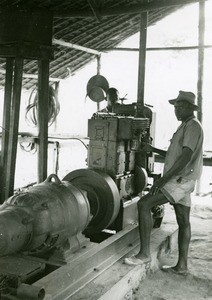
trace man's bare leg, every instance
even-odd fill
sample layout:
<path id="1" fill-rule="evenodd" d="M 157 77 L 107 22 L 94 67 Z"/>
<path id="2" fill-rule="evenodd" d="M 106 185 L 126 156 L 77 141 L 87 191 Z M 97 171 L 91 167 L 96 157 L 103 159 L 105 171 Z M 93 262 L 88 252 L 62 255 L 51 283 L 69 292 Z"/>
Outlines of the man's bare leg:
<path id="1" fill-rule="evenodd" d="M 179 227 L 178 238 L 178 244 L 179 256 L 177 264 L 174 268 L 178 271 L 187 271 L 188 267 L 187 266 L 188 253 L 190 241 L 191 239 L 191 235 L 190 216 L 190 207 L 184 206 L 179 204 L 175 204 L 174 207 L 176 215 L 177 222 Z"/>
<path id="2" fill-rule="evenodd" d="M 174 266 L 163 266 L 162 269 L 163 271 L 170 272 L 181 275 L 187 275 L 188 273 L 187 261 L 188 257 L 188 253 L 191 236 L 191 228 L 189 219 L 190 217 L 190 207 L 184 206 L 180 204 L 175 204 L 174 206 L 177 222 L 179 227 L 178 236 L 178 261 L 176 265 Z"/>
<path id="3" fill-rule="evenodd" d="M 143 197 L 139 200 L 137 205 L 138 207 L 138 217 L 140 241 L 140 250 L 138 254 L 129 258 L 125 258 L 124 261 L 126 264 L 133 265 L 145 264 L 151 261 L 150 248 L 150 237 L 153 224 L 152 220 L 151 209 L 153 207 L 157 205 L 159 205 L 167 203 L 168 201 L 161 192 L 158 192 L 158 193 L 154 195 L 148 194 Z"/>
<path id="4" fill-rule="evenodd" d="M 140 250 L 136 257 L 140 259 L 144 262 L 148 262 L 151 261 L 150 248 L 150 240 L 151 232 L 153 225 L 152 215 L 151 212 L 151 208 L 157 205 L 159 205 L 164 204 L 168 202 L 167 200 L 161 192 L 160 192 L 154 195 L 147 194 L 138 201 L 138 220 L 139 224 L 140 244 Z"/>

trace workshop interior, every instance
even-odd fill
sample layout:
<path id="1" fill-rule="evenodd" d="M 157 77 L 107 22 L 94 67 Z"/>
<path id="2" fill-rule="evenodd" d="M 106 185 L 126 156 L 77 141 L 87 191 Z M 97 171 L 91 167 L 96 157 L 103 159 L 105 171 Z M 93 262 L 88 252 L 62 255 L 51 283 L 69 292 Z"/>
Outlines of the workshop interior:
<path id="1" fill-rule="evenodd" d="M 98 275 L 97 269 L 103 270 L 126 254 L 129 250 L 123 250 L 133 244 L 138 235 L 138 224 L 137 203 L 141 196 L 147 194 L 152 183 L 160 177 L 162 173 L 155 171 L 155 163 L 160 161 L 161 157 L 142 151 L 142 143 L 154 144 L 157 113 L 154 108 L 146 103 L 144 97 L 146 50 L 146 42 L 148 27 L 172 12 L 190 3 L 199 2 L 186 0 L 174 1 L 146 1 L 106 0 L 99 4 L 95 1 L 87 0 L 73 1 L 67 0 L 62 3 L 47 0 L 29 1 L 1 0 L 0 7 L 0 84 L 4 92 L 3 115 L 1 138 L 0 225 L 0 299 L 68 299 L 86 283 L 85 275 L 95 279 Z M 90 61 L 96 61 L 98 71 L 88 78 L 84 89 L 87 101 L 94 102 L 96 109 L 87 121 L 86 152 L 86 167 L 68 171 L 63 177 L 58 176 L 59 138 L 50 138 L 49 127 L 55 124 L 57 117 L 61 113 L 57 90 L 61 81 L 70 75 L 67 66 L 71 61 L 72 68 L 71 72 L 76 72 Z M 140 41 L 138 71 L 138 88 L 136 101 L 126 104 L 124 99 L 114 106 L 111 112 L 101 110 L 100 106 L 106 99 L 107 92 L 110 87 L 110 78 L 101 75 L 101 53 L 117 47 L 119 43 L 137 32 L 140 32 Z M 26 149 L 25 142 L 29 151 L 36 153 L 37 162 L 34 170 L 37 175 L 37 180 L 16 190 L 15 186 L 16 161 L 18 144 Z M 37 128 L 37 135 L 20 134 L 19 127 L 22 88 L 31 91 L 25 112 L 25 120 Z M 204 57 L 203 33 L 204 1 L 199 1 L 200 20 L 199 39 L 199 56 L 198 101 L 201 101 L 202 83 L 202 61 Z M 153 228 L 160 229 L 166 209 L 162 205 L 152 208 Z M 49 158 L 49 147 L 53 147 L 56 159 L 52 173 L 48 170 Z M 114 253 L 119 253 L 116 257 L 112 258 Z M 72 160 L 71 155 L 65 159 Z M 113 40 L 108 39 L 112 34 Z"/>

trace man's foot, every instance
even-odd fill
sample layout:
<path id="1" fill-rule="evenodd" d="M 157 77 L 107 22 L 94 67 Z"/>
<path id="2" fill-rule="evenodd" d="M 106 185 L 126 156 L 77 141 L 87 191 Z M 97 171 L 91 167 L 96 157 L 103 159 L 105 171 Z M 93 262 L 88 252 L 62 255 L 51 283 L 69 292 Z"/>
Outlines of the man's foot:
<path id="1" fill-rule="evenodd" d="M 165 265 L 161 267 L 161 270 L 168 273 L 176 274 L 184 276 L 188 275 L 188 270 L 180 270 L 175 267 L 177 266 L 174 266 L 174 267 Z"/>
<path id="2" fill-rule="evenodd" d="M 151 261 L 150 259 L 143 259 L 145 260 L 136 257 L 135 255 L 130 256 L 132 257 L 128 257 L 124 259 L 124 263 L 128 265 L 135 265 L 133 266 L 140 265 L 149 265 Z"/>

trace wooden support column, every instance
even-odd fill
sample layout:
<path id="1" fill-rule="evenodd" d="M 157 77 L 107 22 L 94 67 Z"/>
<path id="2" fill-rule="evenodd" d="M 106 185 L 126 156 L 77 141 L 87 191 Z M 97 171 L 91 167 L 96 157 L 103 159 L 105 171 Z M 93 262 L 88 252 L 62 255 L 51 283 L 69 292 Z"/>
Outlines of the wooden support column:
<path id="1" fill-rule="evenodd" d="M 8 176 L 7 173 L 8 148 L 9 135 L 10 123 L 10 110 L 12 99 L 12 89 L 13 71 L 13 67 L 14 59 L 12 58 L 7 58 L 6 61 L 6 74 L 5 81 L 4 100 L 3 117 L 2 140 L 1 153 L 0 182 L 0 204 L 4 203 L 5 197 L 5 189 Z"/>
<path id="2" fill-rule="evenodd" d="M 97 75 L 100 75 L 101 65 L 101 55 L 97 55 Z M 101 110 L 100 109 L 100 104 L 101 103 L 97 102 L 97 111 Z"/>
<path id="3" fill-rule="evenodd" d="M 199 45 L 198 54 L 198 73 L 197 92 L 197 103 L 199 107 L 199 109 L 197 113 L 197 117 L 201 123 L 202 121 L 202 100 L 203 84 L 204 64 L 204 45 L 205 25 L 205 3 L 203 2 L 199 2 L 199 21 L 198 34 L 199 32 L 198 39 L 198 47 Z M 199 195 L 201 191 L 201 179 L 197 181 L 196 188 L 196 194 Z"/>
<path id="4" fill-rule="evenodd" d="M 138 81 L 137 100 L 137 110 L 138 108 L 137 114 L 138 116 L 142 116 L 142 109 L 144 105 L 144 96 L 145 78 L 145 74 L 146 54 L 146 43 L 147 35 L 148 17 L 148 13 L 146 12 L 142 13 L 141 13 L 140 17 L 141 21 L 140 26 L 140 39 L 139 54 Z"/>
<path id="5" fill-rule="evenodd" d="M 38 62 L 38 173 L 37 175 L 38 179 L 38 183 L 42 182 L 43 181 L 47 178 L 47 169 L 48 147 L 48 116 L 49 88 L 49 60 L 41 60 L 41 58 Z"/>
<path id="6" fill-rule="evenodd" d="M 5 108 L 7 111 L 7 116 L 5 116 L 10 123 L 9 128 L 9 134 L 8 134 L 5 147 L 6 147 L 5 151 L 7 151 L 6 159 L 5 164 L 6 162 L 6 169 L 4 169 L 6 173 L 4 180 L 4 198 L 6 199 L 12 195 L 14 191 L 15 170 L 16 164 L 17 147 L 18 137 L 19 118 L 20 110 L 21 91 L 22 87 L 23 62 L 23 58 L 17 57 L 15 59 L 14 77 L 12 89 L 12 100 L 10 108 L 10 117 L 9 114 L 9 107 Z M 9 82 L 11 78 L 11 67 L 12 69 L 11 63 L 8 62 L 8 69 L 10 72 L 8 75 L 7 83 L 8 91 L 5 92 L 8 98 L 6 101 L 9 101 L 9 97 L 11 96 L 11 87 Z M 6 106 L 10 103 L 5 104 Z M 7 123 L 6 127 L 9 125 Z"/>
<path id="7" fill-rule="evenodd" d="M 205 4 L 204 2 L 200 2 L 199 5 L 199 38 L 198 63 L 198 74 L 197 93 L 197 103 L 199 107 L 199 110 L 197 115 L 200 122 L 202 122 L 202 98 L 203 84 L 204 64 L 204 45 L 205 25 Z"/>

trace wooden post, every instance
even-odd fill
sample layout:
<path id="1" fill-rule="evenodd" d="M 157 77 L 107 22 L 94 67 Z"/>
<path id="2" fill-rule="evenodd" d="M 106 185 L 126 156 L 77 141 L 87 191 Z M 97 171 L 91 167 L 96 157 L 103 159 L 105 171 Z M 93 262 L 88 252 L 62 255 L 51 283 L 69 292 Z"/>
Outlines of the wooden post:
<path id="1" fill-rule="evenodd" d="M 97 75 L 100 75 L 101 65 L 101 55 L 97 55 Z M 100 109 L 100 105 L 98 101 L 97 103 L 97 111 L 101 110 Z"/>
<path id="2" fill-rule="evenodd" d="M 43 60 L 39 59 L 38 62 L 38 173 L 37 175 L 38 179 L 38 183 L 42 182 L 43 181 L 47 178 L 47 168 L 48 146 L 48 117 L 49 95 L 49 60 Z"/>
<path id="3" fill-rule="evenodd" d="M 1 158 L 0 177 L 0 204 L 4 203 L 5 197 L 5 189 L 8 176 L 7 173 L 8 148 L 9 135 L 10 121 L 10 110 L 12 98 L 12 89 L 13 71 L 13 67 L 14 59 L 12 58 L 7 58 L 6 61 L 6 74 L 5 81 L 4 100 L 3 117 L 2 140 L 1 155 L 0 160 Z"/>
<path id="4" fill-rule="evenodd" d="M 144 105 L 144 96 L 145 78 L 145 74 L 146 54 L 146 42 L 147 34 L 148 18 L 148 14 L 147 12 L 143 12 L 140 16 L 141 20 L 140 27 L 140 38 L 139 57 L 139 62 L 138 77 L 138 81 L 137 100 L 137 104 L 138 110 L 137 114 L 138 116 L 142 116 L 142 109 Z"/>
<path id="5" fill-rule="evenodd" d="M 198 73 L 197 92 L 197 103 L 199 107 L 199 109 L 197 113 L 197 116 L 200 122 L 202 122 L 202 98 L 203 84 L 204 64 L 204 46 L 205 26 L 205 3 L 203 2 L 199 2 L 199 37 L 198 41 L 199 45 L 198 56 Z M 201 179 L 197 181 L 196 188 L 196 195 L 200 194 L 201 190 Z"/>
<path id="6" fill-rule="evenodd" d="M 197 103 L 199 107 L 198 115 L 197 115 L 200 122 L 202 122 L 202 99 L 203 83 L 204 63 L 204 45 L 205 25 L 205 4 L 204 2 L 200 2 L 199 5 L 199 39 L 198 61 L 198 74 L 197 93 Z"/>
<path id="7" fill-rule="evenodd" d="M 16 163 L 17 148 L 18 136 L 19 116 L 20 112 L 20 106 L 21 94 L 22 84 L 23 62 L 23 58 L 17 57 L 15 59 L 14 77 L 13 86 L 12 101 L 10 109 L 10 119 L 8 115 L 10 123 L 8 140 L 7 159 L 6 165 L 5 192 L 4 194 L 6 199 L 13 194 L 14 190 L 15 171 Z M 9 87 L 9 81 L 8 84 Z M 10 93 L 10 91 L 7 92 Z"/>

